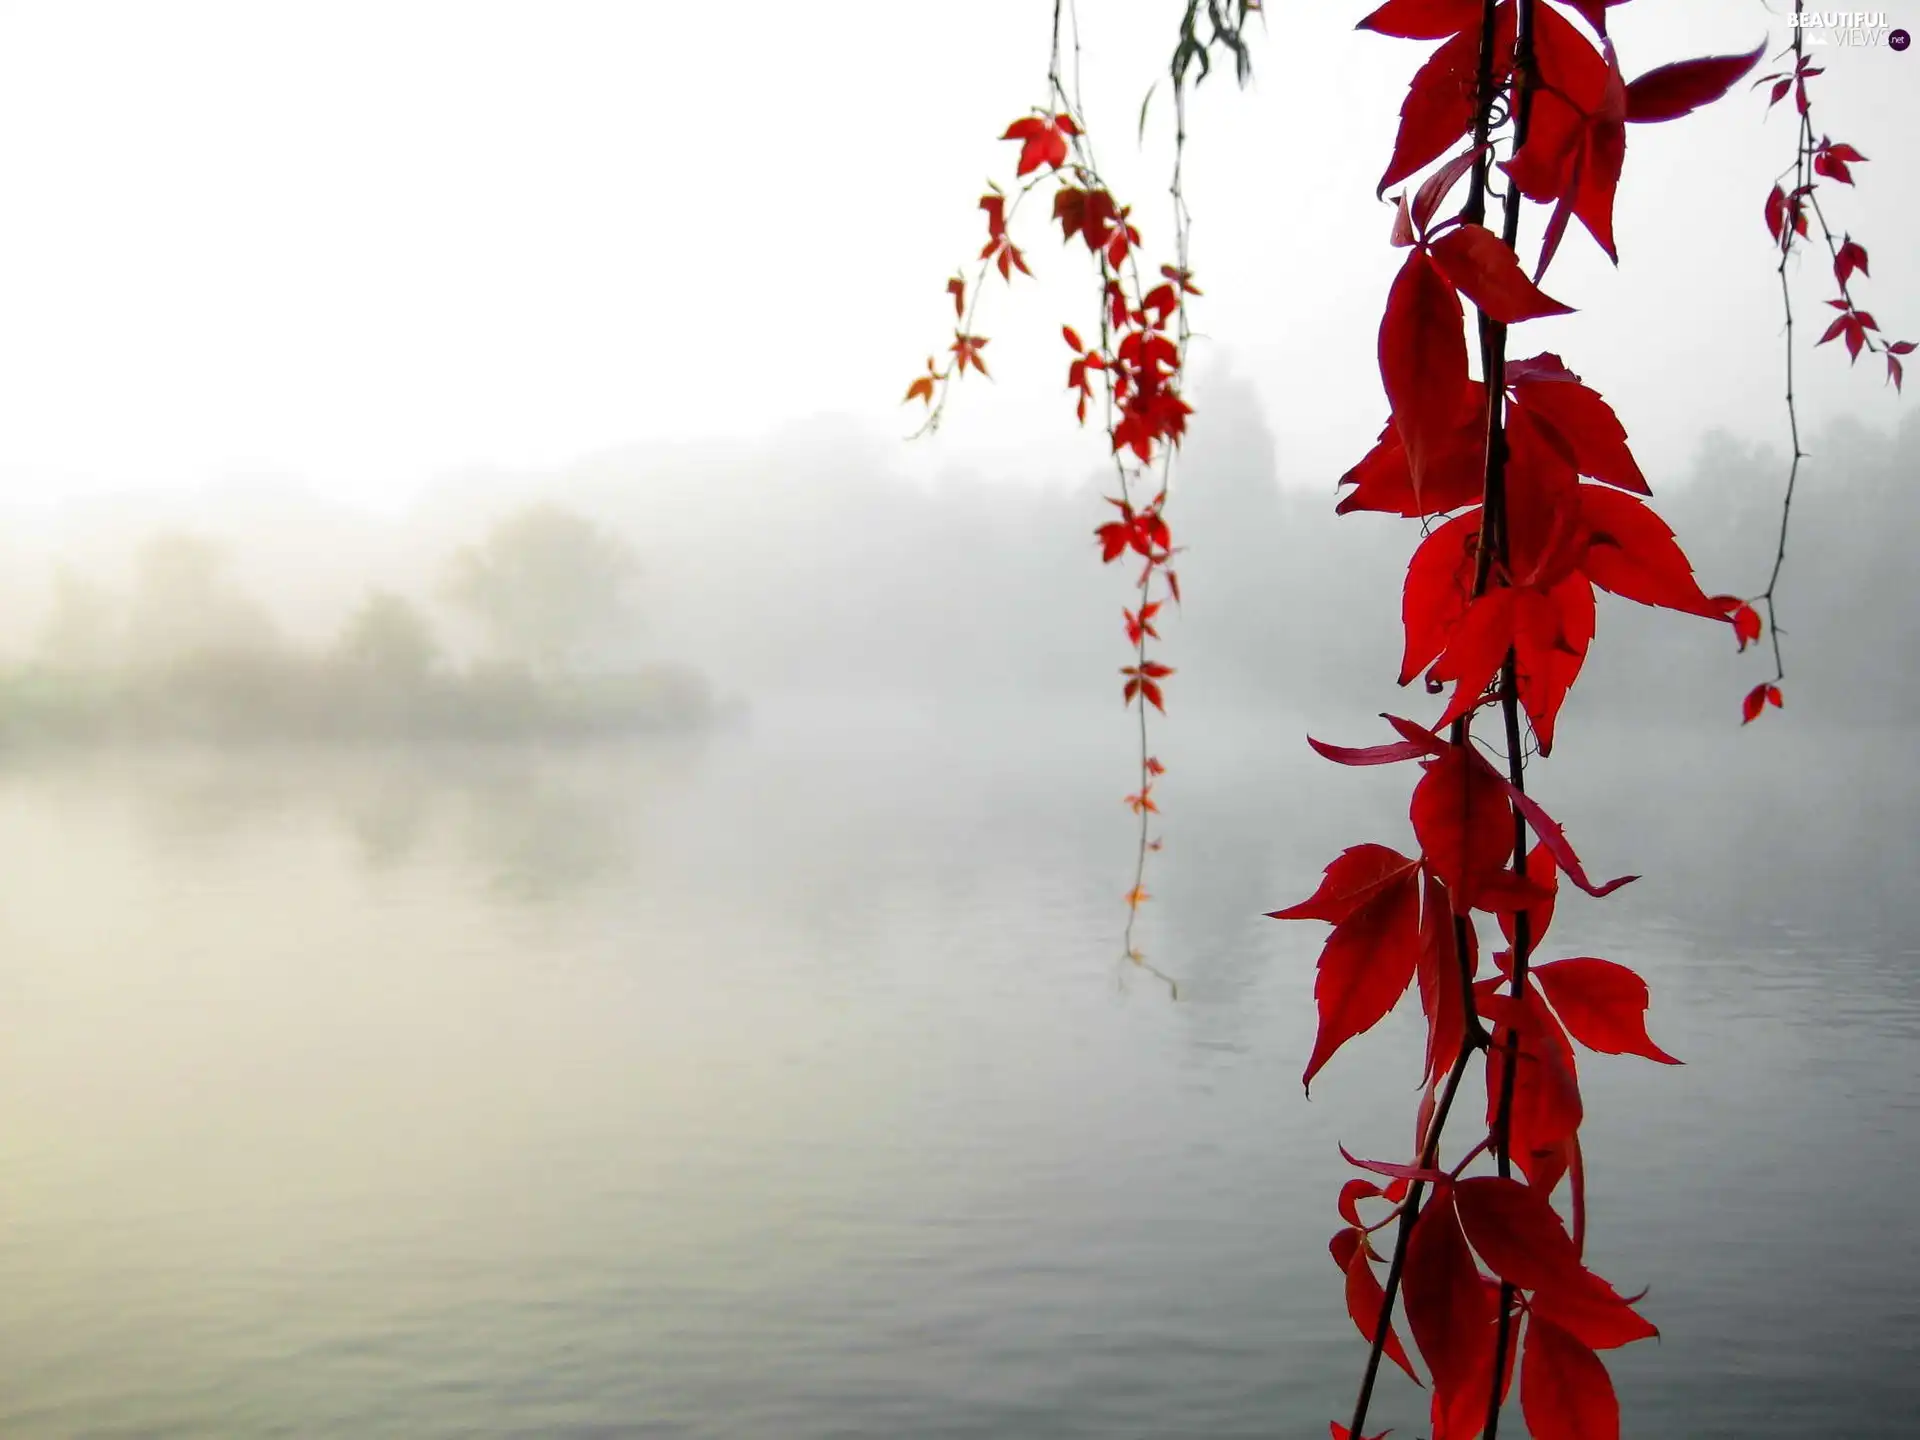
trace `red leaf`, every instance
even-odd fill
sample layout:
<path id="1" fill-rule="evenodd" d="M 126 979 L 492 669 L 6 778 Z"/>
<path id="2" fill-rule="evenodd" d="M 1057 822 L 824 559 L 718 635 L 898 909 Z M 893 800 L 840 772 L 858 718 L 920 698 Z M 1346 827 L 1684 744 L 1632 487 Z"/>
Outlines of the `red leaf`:
<path id="1" fill-rule="evenodd" d="M 1446 885 L 1454 911 L 1461 914 L 1476 904 L 1479 894 L 1504 868 L 1512 847 L 1513 821 L 1499 778 L 1464 747 L 1449 746 L 1447 754 L 1429 763 L 1411 798 L 1410 817 L 1430 870 Z"/>
<path id="2" fill-rule="evenodd" d="M 1580 1284 L 1536 1293 L 1530 1306 L 1534 1319 L 1547 1320 L 1592 1349 L 1617 1348 L 1636 1341 L 1657 1336 L 1659 1332 L 1607 1283 L 1588 1271 Z"/>
<path id="3" fill-rule="evenodd" d="M 1513 383 L 1515 406 L 1524 411 L 1547 438 L 1558 446 L 1577 473 L 1643 496 L 1651 491 L 1627 444 L 1626 433 L 1614 411 L 1598 393 L 1577 382 L 1526 379 Z"/>
<path id="4" fill-rule="evenodd" d="M 1419 39 L 1437 39 L 1449 37 L 1480 22 L 1480 0 L 1389 0 L 1357 23 L 1356 28 L 1396 37 Z"/>
<path id="5" fill-rule="evenodd" d="M 1764 683 L 1754 687 L 1743 699 L 1743 725 L 1757 718 L 1769 702 L 1777 708 L 1783 708 L 1783 699 L 1776 684 Z"/>
<path id="6" fill-rule="evenodd" d="M 1581 889 L 1598 899 L 1639 877 L 1631 875 L 1619 877 L 1595 887 L 1567 840 L 1562 827 L 1530 796 L 1516 789 L 1502 777 L 1497 777 L 1506 788 L 1508 796 L 1525 817 L 1531 828 L 1552 855 L 1559 868 Z M 1481 764 L 1488 764 L 1482 757 Z"/>
<path id="7" fill-rule="evenodd" d="M 1579 1284 L 1584 1267 L 1570 1235 L 1542 1191 L 1509 1178 L 1482 1176 L 1459 1181 L 1454 1186 L 1455 1207 L 1467 1240 L 1495 1274 L 1520 1289 L 1533 1291 Z"/>
<path id="8" fill-rule="evenodd" d="M 1383 845 L 1367 843 L 1347 848 L 1325 867 L 1323 878 L 1313 895 L 1293 906 L 1268 914 L 1274 919 L 1315 919 L 1338 925 L 1351 917 L 1360 907 L 1391 886 L 1403 882 L 1420 863 Z"/>
<path id="9" fill-rule="evenodd" d="M 1382 195 L 1388 186 L 1421 170 L 1467 132 L 1473 123 L 1480 54 L 1480 25 L 1477 5 L 1472 20 L 1438 48 L 1412 79 L 1402 108 L 1393 156 L 1375 191 Z M 1514 12 L 1512 0 L 1502 0 L 1496 13 L 1496 33 L 1493 72 L 1496 85 L 1503 82 L 1511 68 L 1514 39 Z"/>
<path id="10" fill-rule="evenodd" d="M 1526 857 L 1526 874 L 1530 882 L 1547 892 L 1548 898 L 1527 907 L 1530 923 L 1529 939 L 1531 948 L 1537 950 L 1551 923 L 1556 905 L 1558 884 L 1558 869 L 1544 841 L 1537 841 Z M 1498 918 L 1502 932 L 1510 947 L 1516 942 L 1515 914 L 1501 913 Z M 1507 973 L 1508 966 L 1501 964 L 1502 973 Z"/>
<path id="11" fill-rule="evenodd" d="M 1008 140 L 1018 139 L 1024 141 L 1016 176 L 1023 176 L 1045 165 L 1055 170 L 1065 163 L 1069 152 L 1068 137 L 1079 133 L 1069 116 L 1062 114 L 1049 117 L 1038 115 L 1025 117 L 1013 123 L 1001 138 Z"/>
<path id="12" fill-rule="evenodd" d="M 1521 1373 L 1521 1402 L 1527 1427 L 1534 1440 L 1618 1440 L 1621 1428 L 1618 1402 L 1605 1367 L 1593 1350 L 1536 1311 L 1530 1318 Z"/>
<path id="13" fill-rule="evenodd" d="M 1458 182 L 1473 166 L 1485 147 L 1467 149 L 1435 171 L 1420 187 L 1411 205 L 1410 214 L 1411 223 L 1423 236 L 1431 222 L 1434 214 L 1447 195 Z"/>
<path id="14" fill-rule="evenodd" d="M 1583 1112 L 1573 1051 L 1562 1028 L 1529 983 L 1518 1002 L 1494 989 L 1500 982 L 1490 979 L 1475 987 L 1481 1014 L 1496 1026 L 1486 1065 L 1487 1121 L 1490 1131 L 1496 1122 L 1510 1043 L 1517 1033 L 1519 1044 L 1510 1117 L 1510 1149 L 1515 1162 L 1543 1196 L 1549 1194 L 1566 1168 L 1565 1144 L 1577 1131 Z"/>
<path id="15" fill-rule="evenodd" d="M 1345 1041 L 1372 1028 L 1389 1012 L 1413 979 L 1419 943 L 1419 894 L 1416 872 L 1410 867 L 1361 901 L 1336 925 L 1320 956 L 1314 992 L 1320 1020 L 1314 1048 L 1303 1076 L 1303 1086 L 1310 1086 L 1311 1080 Z"/>
<path id="16" fill-rule="evenodd" d="M 1666 1064 L 1682 1063 L 1656 1045 L 1647 1035 L 1645 1017 L 1650 995 L 1645 981 L 1629 968 L 1607 960 L 1577 956 L 1533 968 L 1532 974 L 1573 1038 L 1599 1053 L 1639 1055 Z"/>
<path id="17" fill-rule="evenodd" d="M 1836 253 L 1834 262 L 1837 282 L 1844 290 L 1852 273 L 1857 270 L 1864 275 L 1870 275 L 1867 250 L 1847 237 Z"/>
<path id="18" fill-rule="evenodd" d="M 1431 245 L 1432 256 L 1446 278 L 1494 321 L 1510 325 L 1532 318 L 1571 313 L 1571 308 L 1543 294 L 1525 275 L 1513 250 L 1484 226 L 1466 223 L 1449 230 Z"/>
<path id="19" fill-rule="evenodd" d="M 1595 585 L 1640 603 L 1720 620 L 1724 612 L 1699 588 L 1689 563 L 1665 523 L 1642 502 L 1620 491 L 1593 485 L 1580 486 L 1581 513 L 1591 532 L 1587 549 L 1579 565 Z"/>
<path id="20" fill-rule="evenodd" d="M 1781 243 L 1788 210 L 1788 206 L 1785 194 L 1777 182 L 1768 196 L 1765 208 L 1765 220 L 1770 234 L 1776 243 Z"/>
<path id="21" fill-rule="evenodd" d="M 1608 73 L 1602 104 L 1588 121 L 1584 153 L 1572 209 L 1611 261 L 1618 262 L 1612 227 L 1612 207 L 1626 148 L 1627 100 L 1614 48 L 1609 38 L 1604 44 Z"/>
<path id="22" fill-rule="evenodd" d="M 1428 753 L 1422 746 L 1406 742 L 1359 748 L 1342 747 L 1319 741 L 1309 736 L 1308 743 L 1316 752 L 1338 764 L 1360 767 L 1399 762 L 1408 759 L 1416 759 Z"/>
<path id="23" fill-rule="evenodd" d="M 953 298 L 957 318 L 964 316 L 965 281 L 962 277 L 956 276 L 949 279 L 946 288 Z"/>
<path id="24" fill-rule="evenodd" d="M 1451 1185 L 1440 1184 L 1414 1224 L 1404 1263 L 1403 1298 L 1410 1329 L 1434 1379 L 1435 1437 L 1476 1435 L 1484 1419 L 1488 1396 L 1484 1381 L 1491 1381 L 1493 1326 L 1496 1314 L 1460 1228 L 1452 1202 Z"/>
<path id="25" fill-rule="evenodd" d="M 1383 383 L 1407 457 L 1412 484 L 1418 493 L 1434 458 L 1450 437 L 1469 378 L 1463 309 L 1458 296 L 1424 252 L 1412 250 L 1392 285 L 1379 334 L 1378 356 Z"/>
<path id="26" fill-rule="evenodd" d="M 1355 1157 L 1342 1145 L 1340 1151 L 1342 1157 L 1355 1167 L 1402 1180 L 1420 1180 L 1438 1184 L 1449 1180 L 1447 1173 L 1434 1167 L 1397 1162 L 1380 1161 Z"/>
<path id="27" fill-rule="evenodd" d="M 1449 901 L 1440 882 L 1429 873 L 1424 878 L 1420 945 L 1416 973 L 1423 1011 L 1428 1023 L 1428 1039 L 1422 1082 L 1432 1084 L 1451 1069 L 1464 1042 L 1464 1014 L 1462 968 Z M 1465 968 L 1469 982 L 1477 972 L 1478 956 L 1477 938 L 1470 917 L 1462 917 L 1466 940 Z"/>
<path id="28" fill-rule="evenodd" d="M 1380 1197 L 1382 1191 L 1378 1186 L 1367 1180 L 1355 1178 L 1347 1181 L 1342 1187 L 1338 1202 L 1339 1214 L 1355 1229 L 1363 1229 L 1357 1210 L 1357 1202 L 1361 1199 Z"/>
<path id="29" fill-rule="evenodd" d="M 902 403 L 918 398 L 922 399 L 929 407 L 932 403 L 935 379 L 934 375 L 922 375 L 910 384 Z"/>
<path id="30" fill-rule="evenodd" d="M 1409 563 L 1403 591 L 1402 610 L 1405 640 L 1399 684 L 1406 685 L 1443 653 L 1451 633 L 1466 615 L 1473 584 L 1479 538 L 1480 510 L 1476 506 L 1438 527 L 1420 545 Z"/>
<path id="31" fill-rule="evenodd" d="M 1483 383 L 1470 379 L 1464 388 L 1452 431 L 1428 462 L 1418 492 L 1414 487 L 1404 448 L 1395 423 L 1390 419 L 1374 448 L 1338 483 L 1358 487 L 1337 505 L 1336 513 L 1344 514 L 1356 510 L 1372 510 L 1411 516 L 1437 514 L 1479 501 L 1483 489 L 1486 424 L 1486 392 Z"/>
<path id="32" fill-rule="evenodd" d="M 956 339 L 950 349 L 956 358 L 956 373 L 963 375 L 969 363 L 983 375 L 989 375 L 979 353 L 989 341 L 985 338 L 972 336 L 956 332 Z"/>
<path id="33" fill-rule="evenodd" d="M 1699 58 L 1665 65 L 1641 75 L 1627 86 L 1627 120 L 1641 123 L 1673 120 L 1717 99 L 1753 69 L 1765 53 L 1765 38 L 1758 47 L 1744 55 Z"/>
<path id="34" fill-rule="evenodd" d="M 1346 1299 L 1349 1313 L 1364 1339 L 1371 1343 L 1378 1325 L 1385 1298 L 1381 1284 L 1373 1272 L 1365 1245 L 1356 1246 L 1346 1268 Z M 1409 1378 L 1419 1383 L 1400 1339 L 1393 1327 L 1389 1325 L 1383 1352 L 1404 1370 Z"/>

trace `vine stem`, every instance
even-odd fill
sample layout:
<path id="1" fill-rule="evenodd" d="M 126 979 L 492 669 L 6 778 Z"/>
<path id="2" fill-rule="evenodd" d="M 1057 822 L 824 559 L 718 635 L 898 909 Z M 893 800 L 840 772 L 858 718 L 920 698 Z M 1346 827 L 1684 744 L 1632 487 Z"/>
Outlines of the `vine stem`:
<path id="1" fill-rule="evenodd" d="M 1505 516 L 1505 450 L 1503 415 L 1506 328 L 1479 315 L 1482 372 L 1488 405 L 1481 529 L 1471 597 L 1480 599 L 1497 576 L 1504 584 L 1508 558 Z M 1492 1042 L 1479 1019 L 1473 993 L 1467 918 L 1454 916 L 1455 959 L 1463 987 L 1463 1040 L 1421 1148 L 1420 1167 L 1436 1165 L 1440 1139 L 1467 1064 Z M 1404 1273 L 1407 1250 L 1424 1192 L 1424 1181 L 1415 1180 L 1402 1211 L 1377 1322 L 1348 1432 L 1361 1438 Z M 1484 221 L 1490 164 L 1489 140 L 1497 98 L 1493 70 L 1497 0 L 1483 0 L 1476 114 L 1473 137 L 1477 155 L 1463 216 L 1474 224 Z M 1515 89 L 1513 149 L 1524 143 L 1533 92 L 1532 37 L 1534 0 L 1517 0 Z M 1514 653 L 1508 650 L 1499 692 L 1507 731 L 1511 779 L 1520 785 L 1524 760 L 1518 737 L 1518 701 Z M 1489 1440 L 1495 1435 L 1503 1387 L 1510 1288 L 1503 1284 L 1490 1401 Z M 1506 1125 L 1510 1117 L 1514 1037 L 1510 1034 L 1501 1105 L 1494 1132 L 1501 1174 L 1507 1173 Z M 1517 186 L 1508 186 L 1502 236 L 1511 249 L 1517 240 L 1521 197 Z M 1522 910 L 1516 921 L 1514 992 L 1524 983 L 1528 915 Z M 1516 806 L 1514 810 L 1514 866 L 1524 875 L 1527 826 Z M 1468 718 L 1454 721 L 1449 740 L 1460 747 L 1470 742 Z"/>
<path id="2" fill-rule="evenodd" d="M 1500 503 L 1497 542 L 1502 570 L 1509 564 L 1511 534 L 1506 515 L 1503 414 L 1506 326 L 1489 320 L 1483 311 L 1480 317 L 1489 408 L 1489 434 L 1486 485 L 1487 507 Z M 1535 83 L 1533 48 L 1535 0 L 1518 0 L 1516 7 L 1515 78 L 1513 149 L 1517 153 L 1528 133 Z M 1496 1440 L 1508 1376 L 1507 1365 L 1515 1287 L 1503 1278 L 1499 1289 L 1485 1440 Z M 1525 756 L 1521 741 L 1517 654 L 1510 646 L 1502 664 L 1499 689 L 1510 782 L 1519 795 L 1525 792 Z M 1519 1052 L 1519 1031 L 1509 1027 L 1491 1138 L 1499 1176 L 1511 1177 L 1510 1131 Z M 1509 995 L 1519 1004 L 1524 993 L 1532 940 L 1530 911 L 1523 907 L 1514 914 Z M 1518 185 L 1508 185 L 1501 233 L 1508 250 L 1517 250 L 1522 198 Z M 1517 804 L 1512 807 L 1514 873 L 1526 880 L 1529 829 Z"/>
<path id="3" fill-rule="evenodd" d="M 1780 287 L 1784 319 L 1785 398 L 1792 451 L 1782 508 L 1776 551 L 1767 585 L 1760 597 L 1767 610 L 1767 626 L 1776 667 L 1775 684 L 1786 679 L 1776 609 L 1776 590 L 1785 561 L 1791 510 L 1801 461 L 1806 457 L 1801 444 L 1794 387 L 1793 310 L 1787 271 L 1795 232 L 1794 212 L 1790 210 L 1782 227 L 1779 262 L 1776 271 Z M 1799 103 L 1804 96 L 1805 78 L 1797 78 L 1796 109 L 1799 113 L 1794 174 L 1796 191 L 1810 184 L 1813 140 L 1810 113 Z M 1794 69 L 1797 77 L 1804 58 L 1804 28 L 1799 24 L 1805 0 L 1795 0 L 1793 32 Z M 1821 216 L 1822 229 L 1826 230 L 1825 219 Z"/>

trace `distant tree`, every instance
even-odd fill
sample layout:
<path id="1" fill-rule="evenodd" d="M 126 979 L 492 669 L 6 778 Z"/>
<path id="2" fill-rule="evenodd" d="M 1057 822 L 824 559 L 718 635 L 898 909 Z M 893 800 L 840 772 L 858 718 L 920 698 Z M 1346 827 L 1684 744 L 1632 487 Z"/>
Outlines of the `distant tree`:
<path id="1" fill-rule="evenodd" d="M 339 661 L 376 682 L 417 685 L 431 672 L 440 655 L 440 647 L 420 609 L 405 597 L 386 590 L 371 593 L 348 621 L 335 645 Z"/>
<path id="2" fill-rule="evenodd" d="M 55 576 L 52 608 L 38 638 L 37 651 L 41 663 L 54 669 L 91 672 L 107 669 L 117 660 L 122 624 L 111 596 L 101 587 L 85 579 L 68 565 L 61 565 Z"/>
<path id="3" fill-rule="evenodd" d="M 548 503 L 523 509 L 498 523 L 480 546 L 466 548 L 453 559 L 447 594 L 482 624 L 501 658 L 523 663 L 543 674 L 563 673 L 633 620 L 625 590 L 639 568 L 631 550 L 620 539 L 580 514 Z"/>
<path id="4" fill-rule="evenodd" d="M 227 555 L 216 542 L 201 536 L 176 531 L 155 535 L 143 545 L 137 557 L 128 635 L 132 659 L 136 664 L 165 666 L 192 657 L 218 653 L 262 652 L 276 648 L 277 632 L 266 611 L 242 592 L 226 576 Z"/>

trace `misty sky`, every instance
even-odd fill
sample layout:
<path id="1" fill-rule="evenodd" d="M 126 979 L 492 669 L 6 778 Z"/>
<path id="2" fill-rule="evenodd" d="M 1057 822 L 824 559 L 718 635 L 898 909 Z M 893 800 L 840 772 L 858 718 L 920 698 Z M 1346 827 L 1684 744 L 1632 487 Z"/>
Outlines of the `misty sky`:
<path id="1" fill-rule="evenodd" d="M 102 3 L 0 7 L 0 397 L 0 489 L 16 504 L 272 475 L 357 505 L 395 510 L 438 477 L 472 466 L 546 466 L 624 442 L 749 435 L 829 412 L 885 438 L 912 428 L 903 386 L 952 329 L 943 281 L 980 248 L 983 181 L 1011 181 L 1016 148 L 995 137 L 1043 96 L 1051 6 L 1044 0 L 973 0 L 961 7 L 840 0 L 838 4 L 490 3 Z M 1407 78 L 1432 45 L 1351 32 L 1368 5 L 1273 1 L 1247 92 L 1217 71 L 1194 105 L 1188 177 L 1205 354 L 1253 383 L 1274 429 L 1283 480 L 1325 486 L 1365 450 L 1386 415 L 1374 357 L 1378 311 L 1399 255 L 1385 243 L 1390 212 L 1372 199 Z M 1782 432 L 1778 298 L 1760 204 L 1792 151 L 1791 116 L 1743 88 L 1721 106 L 1667 126 L 1633 127 L 1618 217 L 1618 276 L 1576 226 L 1546 288 L 1584 313 L 1525 326 L 1521 349 L 1556 349 L 1616 404 L 1657 487 L 1715 426 L 1760 439 Z M 938 441 L 896 450 L 906 472 L 958 466 L 1056 480 L 1085 473 L 1102 448 L 1072 427 L 1058 324 L 1089 322 L 1085 256 L 1065 254 L 1034 213 L 1021 237 L 1042 278 L 995 295 L 981 322 L 996 383 L 967 382 Z M 1857 192 L 1825 187 L 1829 218 L 1869 246 L 1874 275 L 1857 294 L 1895 337 L 1920 338 L 1920 275 L 1910 260 L 1916 162 L 1898 144 L 1920 134 L 1920 54 L 1826 48 L 1818 127 L 1866 152 Z M 1157 96 L 1144 151 L 1133 142 L 1141 95 L 1165 67 L 1179 6 L 1087 2 L 1084 11 L 1086 98 L 1102 163 L 1135 206 L 1154 263 L 1167 255 L 1167 96 Z M 1625 71 L 1787 39 L 1780 0 L 1641 0 L 1614 13 Z M 1900 410 L 1878 364 L 1850 373 L 1835 345 L 1803 370 L 1808 411 L 1892 427 Z M 1822 260 L 1796 291 L 1809 321 L 1832 289 Z"/>

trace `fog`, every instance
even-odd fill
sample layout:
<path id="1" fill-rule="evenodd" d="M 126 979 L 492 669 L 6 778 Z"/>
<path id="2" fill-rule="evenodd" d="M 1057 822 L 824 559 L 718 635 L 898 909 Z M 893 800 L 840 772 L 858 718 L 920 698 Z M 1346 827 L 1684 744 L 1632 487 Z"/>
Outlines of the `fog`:
<path id="1" fill-rule="evenodd" d="M 825 419 L 757 441 L 630 447 L 554 469 L 452 475 L 399 516 L 370 515 L 282 481 L 231 482 L 169 501 L 76 504 L 7 526 L 6 724 L 16 736 L 60 729 L 44 697 L 62 678 L 148 686 L 123 703 L 150 711 L 155 685 L 180 702 L 225 684 L 229 712 L 275 708 L 239 728 L 264 734 L 324 733 L 355 691 L 407 689 L 417 731 L 516 734 L 540 727 L 477 720 L 552 687 L 618 681 L 678 687 L 681 725 L 788 703 L 987 707 L 1042 703 L 1119 711 L 1120 620 L 1135 574 L 1126 560 L 1102 567 L 1091 537 L 1113 477 L 1095 466 L 1073 487 L 952 468 L 930 482 L 902 475 L 896 448 Z M 1396 689 L 1399 578 L 1420 530 L 1391 516 L 1334 514 L 1334 477 L 1302 475 L 1277 448 L 1250 385 L 1217 368 L 1196 394 L 1203 416 L 1181 458 L 1170 507 L 1185 600 L 1162 627 L 1174 709 L 1198 716 L 1344 716 L 1427 704 Z M 1890 435 L 1842 419 L 1814 432 L 1799 482 L 1779 600 L 1788 668 L 1786 725 L 1903 726 L 1920 691 L 1910 667 L 1920 595 L 1905 539 L 1920 531 L 1915 422 Z M 1726 628 L 1602 595 L 1598 637 L 1567 714 L 1659 725 L 1725 726 L 1771 655 L 1738 655 Z M 1684 473 L 1653 476 L 1655 496 L 1710 593 L 1754 594 L 1770 571 L 1787 469 L 1780 449 L 1766 441 L 1715 433 L 1702 436 Z"/>

